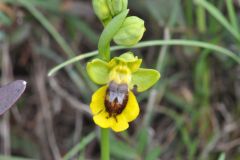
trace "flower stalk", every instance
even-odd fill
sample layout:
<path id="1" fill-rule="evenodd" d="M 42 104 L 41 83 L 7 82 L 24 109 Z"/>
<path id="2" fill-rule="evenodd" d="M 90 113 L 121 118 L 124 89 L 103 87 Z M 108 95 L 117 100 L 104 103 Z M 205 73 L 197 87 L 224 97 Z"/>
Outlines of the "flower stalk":
<path id="1" fill-rule="evenodd" d="M 101 160 L 110 160 L 110 156 L 109 145 L 109 129 L 105 128 L 101 128 Z"/>

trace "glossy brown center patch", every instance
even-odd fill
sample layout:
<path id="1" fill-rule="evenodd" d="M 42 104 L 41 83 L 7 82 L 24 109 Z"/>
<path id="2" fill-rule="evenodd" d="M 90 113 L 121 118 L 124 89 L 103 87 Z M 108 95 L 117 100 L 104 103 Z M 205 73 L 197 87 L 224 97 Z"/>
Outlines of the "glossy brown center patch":
<path id="1" fill-rule="evenodd" d="M 126 105 L 128 101 L 128 88 L 127 84 L 116 84 L 115 82 L 111 82 L 106 92 L 105 100 L 105 104 L 106 110 L 109 114 L 109 117 L 115 117 L 123 111 L 126 106 Z"/>

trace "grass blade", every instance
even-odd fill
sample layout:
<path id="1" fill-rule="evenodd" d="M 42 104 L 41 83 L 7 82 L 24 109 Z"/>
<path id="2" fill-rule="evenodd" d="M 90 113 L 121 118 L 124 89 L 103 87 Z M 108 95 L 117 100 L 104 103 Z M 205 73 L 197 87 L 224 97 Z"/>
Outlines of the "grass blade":
<path id="1" fill-rule="evenodd" d="M 205 0 L 195 0 L 196 4 L 203 7 L 214 17 L 219 21 L 219 23 L 223 25 L 239 42 L 240 40 L 240 35 L 238 31 L 231 25 L 221 12 L 213 5 Z"/>
<path id="2" fill-rule="evenodd" d="M 33 160 L 35 159 L 25 158 L 18 157 L 8 156 L 4 156 L 0 155 L 0 160 Z"/>
<path id="3" fill-rule="evenodd" d="M 233 0 L 226 0 L 226 4 L 227 8 L 230 21 L 232 25 L 237 32 L 239 32 L 239 27 L 236 14 L 234 7 L 234 5 Z"/>
<path id="4" fill-rule="evenodd" d="M 218 160 L 225 160 L 226 157 L 224 153 L 223 153 L 219 156 Z"/>
<path id="5" fill-rule="evenodd" d="M 85 137 L 79 142 L 81 143 L 79 143 L 70 150 L 63 158 L 63 160 L 68 160 L 70 159 L 79 152 L 87 145 L 96 137 L 96 134 L 93 132 L 91 133 Z"/>
<path id="6" fill-rule="evenodd" d="M 225 55 L 231 58 L 235 61 L 240 64 L 240 57 L 229 50 L 219 46 L 205 42 L 189 40 L 178 39 L 180 40 L 156 40 L 141 42 L 136 45 L 132 47 L 127 47 L 117 46 L 111 47 L 111 51 L 114 51 L 129 48 L 140 48 L 153 46 L 172 45 L 190 46 L 193 47 L 199 47 L 203 48 L 208 49 L 219 52 L 220 54 Z M 98 54 L 98 51 L 94 51 L 86 53 L 85 53 L 70 59 L 60 64 L 53 68 L 48 72 L 48 76 L 52 76 L 55 73 L 61 69 L 66 66 L 84 59 L 87 58 L 94 56 Z"/>

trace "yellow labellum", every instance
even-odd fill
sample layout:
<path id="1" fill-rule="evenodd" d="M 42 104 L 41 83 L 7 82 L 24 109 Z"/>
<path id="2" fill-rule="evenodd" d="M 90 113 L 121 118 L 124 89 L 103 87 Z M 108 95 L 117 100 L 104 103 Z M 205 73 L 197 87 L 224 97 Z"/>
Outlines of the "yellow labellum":
<path id="1" fill-rule="evenodd" d="M 124 131 L 125 130 L 129 127 L 128 123 L 134 120 L 139 114 L 139 107 L 136 99 L 134 95 L 130 90 L 128 93 L 128 99 L 127 103 L 125 107 L 121 113 L 115 116 L 110 116 L 110 115 L 106 110 L 105 101 L 105 97 L 107 92 L 108 86 L 106 85 L 97 90 L 93 95 L 92 97 L 92 101 L 90 105 L 90 108 L 92 112 L 94 122 L 99 126 L 103 128 L 111 128 L 116 132 Z"/>

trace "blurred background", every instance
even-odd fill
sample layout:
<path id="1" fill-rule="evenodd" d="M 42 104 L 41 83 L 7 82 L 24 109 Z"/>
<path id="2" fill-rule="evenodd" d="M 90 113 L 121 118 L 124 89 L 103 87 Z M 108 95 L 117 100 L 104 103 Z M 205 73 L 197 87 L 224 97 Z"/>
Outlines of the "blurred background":
<path id="1" fill-rule="evenodd" d="M 95 57 L 82 60 L 63 69 L 51 77 L 47 76 L 48 71 L 58 64 L 72 57 L 92 51 L 97 49 L 98 39 L 103 29 L 102 25 L 93 12 L 90 0 L 0 0 L 0 69 L 2 85 L 17 79 L 22 79 L 28 82 L 26 91 L 15 106 L 0 118 L 0 160 L 20 160 L 31 159 L 54 160 L 67 159 L 92 160 L 99 159 L 100 152 L 99 139 L 99 128 L 94 125 L 89 109 L 91 94 L 99 87 L 92 83 L 85 71 L 86 62 Z M 122 133 L 111 133 L 111 159 L 116 160 L 234 160 L 240 160 L 240 66 L 232 59 L 212 50 L 196 47 L 173 45 L 175 46 L 157 46 L 131 50 L 144 61 L 142 66 L 156 69 L 161 72 L 161 79 L 155 86 L 146 92 L 137 95 L 141 110 L 140 116 L 132 123 L 127 131 Z M 221 46 L 240 56 L 240 34 L 239 30 L 240 0 L 129 0 L 130 15 L 135 15 L 144 19 L 147 30 L 142 41 L 157 39 L 161 40 L 176 39 L 197 40 Z M 114 55 L 119 55 L 125 51 L 116 51 Z"/>

